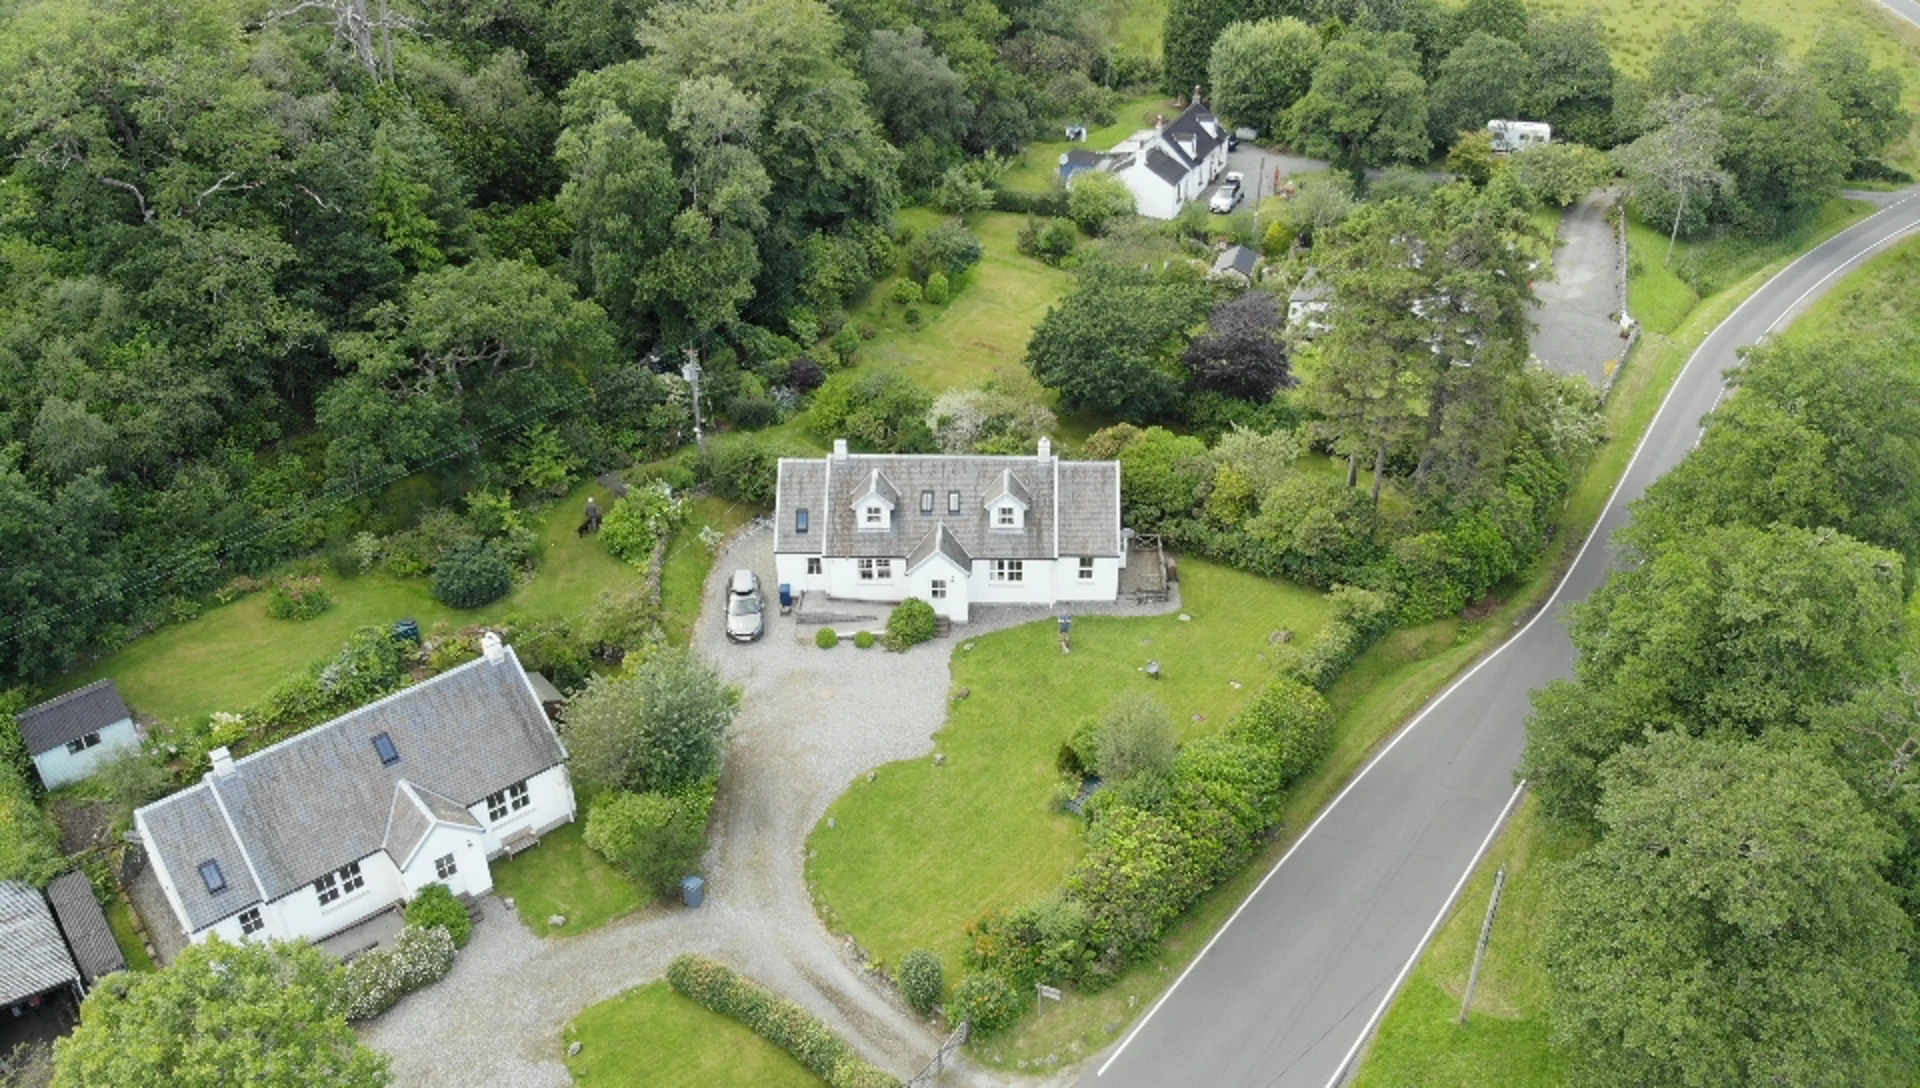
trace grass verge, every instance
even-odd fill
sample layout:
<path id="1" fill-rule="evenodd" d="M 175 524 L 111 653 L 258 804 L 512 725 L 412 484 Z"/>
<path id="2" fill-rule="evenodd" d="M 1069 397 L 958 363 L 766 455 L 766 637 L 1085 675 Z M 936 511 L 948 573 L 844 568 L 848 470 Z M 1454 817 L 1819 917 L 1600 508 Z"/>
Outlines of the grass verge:
<path id="1" fill-rule="evenodd" d="M 587 497 L 594 496 L 606 509 L 612 498 L 596 484 L 588 484 L 536 514 L 532 523 L 541 541 L 540 562 L 534 576 L 501 601 L 467 612 L 451 609 L 432 598 L 427 579 L 401 579 L 376 571 L 345 579 L 329 570 L 319 576 L 336 603 L 319 617 L 305 621 L 277 620 L 266 615 L 267 594 L 260 592 L 208 610 L 191 620 L 163 628 L 56 682 L 50 690 L 63 691 L 103 677 L 113 678 L 137 714 L 180 723 L 221 710 L 238 711 L 262 698 L 280 679 L 336 652 L 352 630 L 412 616 L 426 629 L 437 623 L 460 625 L 493 622 L 512 615 L 530 618 L 583 615 L 600 591 L 640 583 L 643 572 L 612 557 L 596 537 L 580 537 L 576 532 Z"/>
<path id="2" fill-rule="evenodd" d="M 708 1010 L 672 991 L 662 980 L 636 988 L 585 1009 L 565 1030 L 565 1041 L 582 1045 L 581 1053 L 565 1058 L 575 1084 L 619 1086 L 623 1088 L 676 1088 L 697 1084 L 710 1088 L 809 1088 L 823 1083 L 789 1055 L 733 1019 Z"/>
<path id="3" fill-rule="evenodd" d="M 1071 655 L 1061 654 L 1053 624 L 1044 621 L 964 641 L 954 648 L 954 684 L 971 694 L 953 703 L 946 726 L 935 737 L 945 765 L 922 759 L 883 766 L 874 782 L 858 781 L 828 809 L 836 827 L 817 826 L 810 840 L 809 878 L 831 927 L 849 932 L 874 956 L 890 966 L 915 947 L 934 948 L 957 976 L 965 924 L 992 909 L 1013 905 L 1056 888 L 1083 851 L 1083 826 L 1077 818 L 1049 810 L 1058 750 L 1081 720 L 1126 691 L 1149 690 L 1172 711 L 1184 740 L 1217 730 L 1271 673 L 1269 636 L 1285 627 L 1304 640 L 1324 623 L 1328 608 L 1316 592 L 1190 559 L 1182 561 L 1183 620 L 1176 615 L 1147 618 L 1084 617 L 1076 621 Z M 1160 661 L 1164 679 L 1149 680 L 1142 669 L 1149 658 Z M 945 645 L 915 652 L 949 652 Z"/>
<path id="4" fill-rule="evenodd" d="M 146 950 L 145 945 L 135 926 L 132 908 L 124 895 L 116 895 L 104 906 L 105 915 L 110 928 L 131 970 L 149 972 L 155 970 L 156 966 Z"/>
<path id="5" fill-rule="evenodd" d="M 694 501 L 687 520 L 670 539 L 662 576 L 662 621 L 669 642 L 677 646 L 687 646 L 702 606 L 706 581 L 716 558 L 700 540 L 701 530 L 710 528 L 724 536 L 750 521 L 759 510 L 707 495 Z"/>
<path id="6" fill-rule="evenodd" d="M 585 814 L 578 819 L 545 835 L 538 845 L 508 860 L 496 861 L 493 866 L 494 895 L 513 898 L 521 919 L 541 937 L 584 933 L 636 911 L 651 902 L 653 897 L 584 843 Z M 565 916 L 564 927 L 548 926 L 549 917 Z"/>

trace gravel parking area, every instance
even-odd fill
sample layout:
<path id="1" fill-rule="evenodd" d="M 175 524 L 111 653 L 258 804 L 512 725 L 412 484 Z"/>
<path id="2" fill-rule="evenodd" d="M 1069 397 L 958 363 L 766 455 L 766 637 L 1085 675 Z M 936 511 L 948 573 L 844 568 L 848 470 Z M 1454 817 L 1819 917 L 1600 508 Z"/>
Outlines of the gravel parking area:
<path id="1" fill-rule="evenodd" d="M 396 1084 L 554 1086 L 571 1083 L 561 1058 L 563 1026 L 587 1006 L 662 975 L 672 957 L 691 950 L 713 955 L 813 1011 L 878 1064 L 904 1077 L 918 1071 L 937 1046 L 937 1036 L 861 970 L 845 944 L 827 932 L 815 914 L 804 878 L 805 839 L 828 805 L 855 777 L 882 763 L 928 754 L 945 718 L 952 642 L 937 642 L 900 655 L 845 647 L 823 653 L 773 599 L 772 534 L 763 530 L 740 537 L 716 563 L 693 644 L 746 692 L 731 738 L 707 864 L 708 890 L 704 909 L 659 906 L 586 935 L 541 941 L 496 900 L 486 902 L 486 916 L 448 978 L 406 1001 L 363 1031 L 368 1042 L 393 1056 Z M 769 591 L 768 633 L 755 645 L 728 644 L 714 602 L 732 569 L 755 568 Z M 993 1084 L 1000 1080 L 962 1069 L 949 1072 L 943 1085 Z"/>
<path id="2" fill-rule="evenodd" d="M 1616 316 L 1621 307 L 1625 273 L 1615 232 L 1606 214 L 1617 194 L 1611 190 L 1600 190 L 1568 209 L 1561 222 L 1558 247 L 1553 258 L 1554 280 L 1535 283 L 1537 328 L 1531 339 L 1532 351 L 1548 369 L 1562 374 L 1586 377 L 1597 389 L 1607 389 L 1626 346 Z"/>

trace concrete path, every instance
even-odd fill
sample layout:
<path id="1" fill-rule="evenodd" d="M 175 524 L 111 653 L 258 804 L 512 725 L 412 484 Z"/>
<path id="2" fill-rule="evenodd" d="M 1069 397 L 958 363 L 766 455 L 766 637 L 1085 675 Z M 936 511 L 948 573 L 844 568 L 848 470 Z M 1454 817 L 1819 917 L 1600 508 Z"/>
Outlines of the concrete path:
<path id="1" fill-rule="evenodd" d="M 1615 230 L 1607 218 L 1607 211 L 1618 195 L 1612 190 L 1598 190 L 1566 211 L 1560 226 L 1551 279 L 1536 282 L 1535 330 L 1531 344 L 1532 352 L 1550 371 L 1587 378 L 1598 390 L 1608 388 L 1628 342 L 1622 338 L 1616 314 L 1621 309 L 1625 276 Z"/>
<path id="2" fill-rule="evenodd" d="M 1763 339 L 1881 248 L 1920 230 L 1920 190 L 1910 190 L 1877 214 L 1815 248 L 1762 287 L 1709 336 L 1683 369 L 1584 548 L 1547 605 L 1515 635 L 1424 708 L 1335 798 L 1229 920 L 1167 994 L 1118 1046 L 1092 1060 L 1080 1084 L 1100 1088 L 1147 1088 L 1200 1083 L 1215 1088 L 1333 1088 L 1340 1084 L 1478 859 L 1519 797 L 1513 776 L 1522 749 L 1531 690 L 1570 671 L 1575 653 L 1564 626 L 1567 606 L 1586 597 L 1605 580 L 1614 562 L 1610 540 L 1628 518 L 1627 506 L 1696 445 L 1702 417 L 1717 403 L 1737 348 Z"/>

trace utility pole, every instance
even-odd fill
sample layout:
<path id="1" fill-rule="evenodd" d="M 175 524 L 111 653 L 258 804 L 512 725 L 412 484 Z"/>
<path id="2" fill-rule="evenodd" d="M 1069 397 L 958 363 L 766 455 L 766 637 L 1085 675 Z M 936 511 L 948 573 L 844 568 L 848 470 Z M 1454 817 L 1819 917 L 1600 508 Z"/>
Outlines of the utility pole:
<path id="1" fill-rule="evenodd" d="M 706 454 L 706 444 L 703 430 L 699 383 L 702 372 L 699 364 L 697 350 L 690 346 L 686 350 L 687 363 L 683 366 L 681 373 L 690 386 L 696 442 L 702 454 Z"/>
<path id="2" fill-rule="evenodd" d="M 1484 921 L 1469 979 L 1464 996 L 1459 1021 L 1462 1025 L 1467 1023 L 1474 994 L 1487 951 L 1506 876 L 1503 866 L 1497 873 L 1488 909 Z"/>

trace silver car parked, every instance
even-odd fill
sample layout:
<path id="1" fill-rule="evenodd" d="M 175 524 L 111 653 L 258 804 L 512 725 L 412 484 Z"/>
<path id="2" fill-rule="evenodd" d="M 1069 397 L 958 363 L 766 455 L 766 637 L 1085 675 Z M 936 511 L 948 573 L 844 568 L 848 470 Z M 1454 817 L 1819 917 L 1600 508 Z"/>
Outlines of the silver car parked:
<path id="1" fill-rule="evenodd" d="M 728 583 L 725 620 L 727 637 L 734 642 L 752 642 L 760 638 L 764 631 L 764 604 L 757 575 L 749 569 L 739 569 L 732 574 Z"/>

